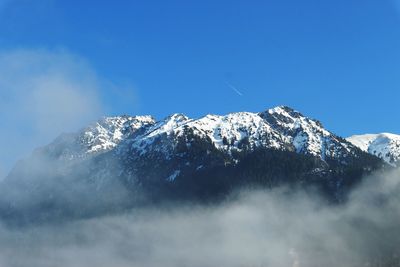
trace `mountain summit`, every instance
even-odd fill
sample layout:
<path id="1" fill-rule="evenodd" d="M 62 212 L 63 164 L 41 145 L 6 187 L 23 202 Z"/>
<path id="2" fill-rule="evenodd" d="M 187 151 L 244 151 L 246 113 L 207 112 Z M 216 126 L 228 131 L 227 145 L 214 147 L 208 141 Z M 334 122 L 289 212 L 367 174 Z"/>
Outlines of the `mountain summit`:
<path id="1" fill-rule="evenodd" d="M 343 160 L 347 157 L 356 153 L 352 144 L 325 129 L 319 121 L 309 118 L 286 106 L 280 106 L 258 113 L 243 112 L 231 113 L 223 116 L 219 115 L 207 115 L 198 119 L 192 119 L 182 114 L 174 114 L 158 122 L 152 116 L 121 116 L 104 118 L 75 134 L 60 137 L 54 142 L 44 149 L 50 150 L 59 149 L 58 156 L 72 159 L 96 155 L 115 149 L 119 153 L 127 153 L 131 156 L 142 156 L 153 151 L 158 152 L 166 157 L 170 157 L 180 142 L 187 138 L 185 146 L 190 146 L 191 141 L 188 135 L 208 141 L 212 147 L 224 153 L 231 154 L 235 151 L 252 150 L 263 148 L 291 151 L 301 154 L 314 156 L 323 160 Z M 162 138 L 163 142 L 159 142 Z"/>

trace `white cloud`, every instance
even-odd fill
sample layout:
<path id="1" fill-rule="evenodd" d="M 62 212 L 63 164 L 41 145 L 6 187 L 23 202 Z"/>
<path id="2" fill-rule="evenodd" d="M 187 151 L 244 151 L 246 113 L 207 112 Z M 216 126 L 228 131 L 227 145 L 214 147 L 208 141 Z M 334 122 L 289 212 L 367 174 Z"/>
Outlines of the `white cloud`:
<path id="1" fill-rule="evenodd" d="M 26 155 L 36 147 L 50 141 L 62 132 L 75 130 L 83 126 L 90 121 L 98 118 L 102 112 L 102 106 L 99 94 L 100 82 L 91 66 L 83 59 L 64 50 L 37 50 L 20 49 L 0 52 L 0 122 L 1 126 L 0 141 L 1 150 L 0 157 L 0 162 L 7 170 L 19 158 Z"/>
<path id="2" fill-rule="evenodd" d="M 396 171 L 368 178 L 351 194 L 348 201 L 340 205 L 327 204 L 315 195 L 301 191 L 296 192 L 279 189 L 264 191 L 250 191 L 239 194 L 232 200 L 215 205 L 195 206 L 176 203 L 160 208 L 144 206 L 124 213 L 52 224 L 32 225 L 24 227 L 8 227 L 0 223 L 0 265 L 13 267 L 21 266 L 38 267 L 49 266 L 76 267 L 91 266 L 118 267 L 139 266 L 144 267 L 163 266 L 167 267 L 186 266 L 196 267 L 219 266 L 223 267 L 262 266 L 324 267 L 399 266 L 399 253 L 400 241 L 398 231 L 398 223 L 400 219 L 400 172 Z M 90 200 L 92 194 L 86 194 Z"/>

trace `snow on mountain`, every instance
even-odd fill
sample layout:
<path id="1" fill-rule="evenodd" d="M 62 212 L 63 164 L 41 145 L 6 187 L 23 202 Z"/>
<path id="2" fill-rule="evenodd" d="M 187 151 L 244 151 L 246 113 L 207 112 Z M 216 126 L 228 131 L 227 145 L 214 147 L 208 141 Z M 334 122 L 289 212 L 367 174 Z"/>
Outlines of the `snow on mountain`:
<path id="1" fill-rule="evenodd" d="M 86 145 L 88 153 L 109 150 L 117 146 L 119 142 L 123 140 L 128 136 L 136 131 L 141 128 L 155 123 L 155 119 L 150 116 L 119 116 L 115 117 L 108 117 L 104 118 L 93 125 L 83 130 L 83 133 L 80 134 L 82 144 Z"/>
<path id="2" fill-rule="evenodd" d="M 259 113 L 239 112 L 222 115 L 209 115 L 196 119 L 190 118 L 182 114 L 174 114 L 158 122 L 152 116 L 124 116 L 106 117 L 73 134 L 63 134 L 50 144 L 37 150 L 30 158 L 19 162 L 3 182 L 4 188 L 8 187 L 37 196 L 44 203 L 37 206 L 39 210 L 54 201 L 46 196 L 64 192 L 64 184 L 68 184 L 70 191 L 78 194 L 74 198 L 79 199 L 82 195 L 97 194 L 100 203 L 104 199 L 103 194 L 113 194 L 113 188 L 123 187 L 139 198 L 143 193 L 157 200 L 165 196 L 174 196 L 183 198 L 217 196 L 245 183 L 272 186 L 285 182 L 295 182 L 319 186 L 338 201 L 350 185 L 361 179 L 363 175 L 384 165 L 380 159 L 360 150 L 353 144 L 325 129 L 320 122 L 305 116 L 289 107 L 279 106 Z M 374 148 L 370 145 L 368 149 L 381 156 L 387 154 L 383 147 L 400 150 L 400 139 L 385 134 L 385 138 L 368 139 L 367 143 L 375 144 Z M 70 200 L 62 200 L 59 205 L 63 205 Z"/>
<path id="3" fill-rule="evenodd" d="M 190 133 L 200 138 L 210 140 L 215 148 L 230 153 L 235 150 L 240 152 L 243 148 L 243 144 L 247 144 L 247 148 L 254 149 L 259 147 L 293 151 L 318 157 L 324 160 L 328 157 L 333 158 L 345 157 L 352 152 L 350 143 L 328 131 L 317 121 L 304 116 L 300 113 L 288 107 L 281 106 L 259 113 L 243 112 L 231 113 L 223 116 L 219 115 L 207 115 L 198 119 L 193 119 L 181 114 L 174 114 L 158 122 L 147 120 L 140 134 L 122 135 L 117 132 L 118 141 L 124 138 L 127 140 L 117 149 L 118 154 L 129 153 L 133 156 L 146 154 L 151 152 L 162 153 L 169 159 L 180 138 L 185 137 Z M 102 129 L 95 131 L 100 134 L 99 140 L 108 140 L 108 142 L 103 141 L 98 145 L 89 145 L 94 149 L 105 149 L 116 144 L 113 140 L 115 133 Z M 92 131 L 89 136 L 94 139 L 96 134 Z M 186 146 L 190 146 L 189 140 Z"/>
<path id="4" fill-rule="evenodd" d="M 205 140 L 209 140 L 216 149 L 230 154 L 234 151 L 240 151 L 244 149 L 269 148 L 280 150 L 294 151 L 301 154 L 314 156 L 323 160 L 329 159 L 344 159 L 354 152 L 353 145 L 345 140 L 326 130 L 319 121 L 311 119 L 288 107 L 280 106 L 259 113 L 243 112 L 232 113 L 225 115 L 209 115 L 196 119 L 192 119 L 182 114 L 174 114 L 158 122 L 152 116 L 126 116 L 106 117 L 84 129 L 78 133 L 67 137 L 59 138 L 48 147 L 54 150 L 62 150 L 63 158 L 78 158 L 113 150 L 120 155 L 129 155 L 129 157 L 142 156 L 152 152 L 170 159 L 180 141 L 186 140 L 186 146 L 190 147 L 193 136 Z"/>
<path id="5" fill-rule="evenodd" d="M 375 134 L 355 135 L 346 139 L 354 145 L 358 147 L 362 150 L 383 159 L 388 163 L 392 165 L 396 165 L 396 163 L 400 161 L 400 135 L 398 135 L 387 133 L 383 133 L 379 134 Z"/>
<path id="6" fill-rule="evenodd" d="M 137 131 L 155 123 L 155 120 L 150 116 L 117 116 L 113 117 L 105 117 L 83 129 L 77 133 L 63 134 L 61 135 L 48 145 L 42 148 L 37 149 L 34 153 L 44 153 L 50 156 L 54 159 L 71 160 L 75 160 L 85 158 L 89 156 L 109 151 L 116 147 L 120 142 Z"/>
<path id="7" fill-rule="evenodd" d="M 190 121 L 186 126 L 192 128 L 195 134 L 202 136 L 207 136 L 213 143 L 216 148 L 223 150 L 229 150 L 233 149 L 240 150 L 239 145 L 241 141 L 246 140 L 248 141 L 251 148 L 260 147 L 260 146 L 279 149 L 282 148 L 282 145 L 289 140 L 283 140 L 281 135 L 276 131 L 257 114 L 248 112 L 239 112 L 237 113 L 232 113 L 224 116 L 208 115 L 197 120 Z M 182 128 L 177 130 L 182 132 Z"/>
<path id="8" fill-rule="evenodd" d="M 345 155 L 351 152 L 351 150 L 348 143 L 325 129 L 319 121 L 311 119 L 288 107 L 280 106 L 267 110 L 259 115 L 266 120 L 269 124 L 283 135 L 295 148 L 297 153 L 308 154 L 319 157 L 324 160 L 327 157 L 337 157 Z"/>

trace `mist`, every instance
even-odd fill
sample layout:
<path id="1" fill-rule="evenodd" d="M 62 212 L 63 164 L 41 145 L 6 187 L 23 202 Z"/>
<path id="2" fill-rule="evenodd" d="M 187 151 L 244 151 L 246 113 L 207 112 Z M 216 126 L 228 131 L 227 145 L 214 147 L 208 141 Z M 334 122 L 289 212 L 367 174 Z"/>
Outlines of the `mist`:
<path id="1" fill-rule="evenodd" d="M 100 88 L 103 86 L 101 80 L 88 62 L 83 58 L 63 49 L 24 49 L 4 50 L 0 51 L 0 70 L 1 74 L 0 81 L 0 120 L 4 129 L 0 134 L 0 145 L 2 149 L 0 153 L 0 178 L 8 173 L 16 161 L 28 156 L 33 149 L 48 143 L 61 133 L 75 131 L 92 121 L 97 120 L 103 113 L 104 109 L 100 94 Z"/>
<path id="2" fill-rule="evenodd" d="M 308 193 L 280 188 L 272 190 L 260 190 L 242 191 L 223 202 L 213 205 L 195 205 L 186 203 L 172 203 L 144 208 L 137 208 L 115 215 L 102 216 L 59 223 L 52 223 L 19 227 L 10 227 L 3 224 L 0 229 L 0 265 L 13 267 L 28 266 L 58 266 L 62 267 L 99 266 L 123 267 L 128 266 L 200 266 L 272 266 L 276 267 L 323 266 L 395 266 L 399 265 L 400 233 L 397 226 L 400 219 L 400 171 L 393 171 L 374 175 L 366 178 L 364 183 L 354 190 L 346 203 L 338 205 L 329 204 L 315 193 Z"/>

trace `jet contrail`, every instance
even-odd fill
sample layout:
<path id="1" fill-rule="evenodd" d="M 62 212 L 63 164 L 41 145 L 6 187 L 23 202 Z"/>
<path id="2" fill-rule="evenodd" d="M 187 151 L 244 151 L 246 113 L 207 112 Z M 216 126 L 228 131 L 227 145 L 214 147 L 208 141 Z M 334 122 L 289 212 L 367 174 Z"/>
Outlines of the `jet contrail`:
<path id="1" fill-rule="evenodd" d="M 227 82 L 224 83 L 239 95 L 239 96 L 243 96 L 243 92 L 242 94 L 236 87 L 231 84 Z"/>

